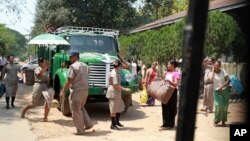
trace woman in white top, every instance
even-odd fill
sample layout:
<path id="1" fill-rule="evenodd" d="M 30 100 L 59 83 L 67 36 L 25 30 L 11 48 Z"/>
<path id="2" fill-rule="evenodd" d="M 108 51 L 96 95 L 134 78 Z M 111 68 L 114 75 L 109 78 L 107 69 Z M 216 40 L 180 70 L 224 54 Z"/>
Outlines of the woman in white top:
<path id="1" fill-rule="evenodd" d="M 213 81 L 214 99 L 215 111 L 214 124 L 215 126 L 220 122 L 222 121 L 222 125 L 225 126 L 225 122 L 227 121 L 227 116 L 229 100 L 229 92 L 230 92 L 228 87 L 230 82 L 230 80 L 226 71 L 222 70 L 221 67 L 221 62 L 217 60 L 218 61 L 215 61 L 212 71 L 209 75 L 209 78 L 212 83 Z"/>
<path id="2" fill-rule="evenodd" d="M 176 60 L 172 60 L 167 63 L 167 70 L 163 75 L 163 79 L 169 82 L 175 89 L 172 95 L 167 104 L 163 104 L 162 102 L 162 112 L 163 124 L 161 127 L 160 131 L 163 130 L 168 130 L 174 128 L 175 124 L 175 117 L 177 113 L 177 86 L 178 82 L 180 79 L 180 74 L 177 70 L 176 72 L 176 67 L 178 66 L 178 62 Z"/>

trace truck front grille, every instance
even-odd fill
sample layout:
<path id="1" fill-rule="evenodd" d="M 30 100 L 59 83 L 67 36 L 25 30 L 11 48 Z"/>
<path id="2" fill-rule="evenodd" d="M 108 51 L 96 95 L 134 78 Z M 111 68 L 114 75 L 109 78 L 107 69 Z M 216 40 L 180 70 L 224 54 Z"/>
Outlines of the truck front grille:
<path id="1" fill-rule="evenodd" d="M 107 87 L 108 84 L 107 83 L 108 76 L 107 73 L 108 71 L 108 73 L 114 68 L 113 65 L 102 63 L 104 64 L 89 64 L 89 70 L 90 68 L 89 77 L 89 86 L 103 87 Z M 110 69 L 107 71 L 105 70 Z"/>

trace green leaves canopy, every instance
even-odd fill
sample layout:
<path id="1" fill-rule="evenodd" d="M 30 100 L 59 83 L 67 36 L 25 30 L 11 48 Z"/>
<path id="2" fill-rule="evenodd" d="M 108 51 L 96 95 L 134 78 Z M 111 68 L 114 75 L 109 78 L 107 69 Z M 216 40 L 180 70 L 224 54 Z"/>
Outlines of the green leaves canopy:
<path id="1" fill-rule="evenodd" d="M 164 63 L 169 60 L 175 58 L 181 58 L 182 54 L 182 49 L 183 31 L 184 21 L 182 20 L 174 24 L 165 26 L 159 30 L 149 30 L 142 33 L 138 33 L 133 35 L 127 36 L 122 36 L 120 39 L 121 46 L 121 50 L 125 52 L 124 54 L 126 58 L 136 58 L 141 60 L 146 63 L 150 63 L 153 61 L 157 61 L 160 63 Z M 245 52 L 247 52 L 243 50 L 246 49 L 245 44 L 245 37 L 238 26 L 236 22 L 232 17 L 225 13 L 218 11 L 214 12 L 210 12 L 208 18 L 206 36 L 205 43 L 205 47 L 204 51 L 206 56 L 212 56 L 219 59 L 222 55 L 233 56 L 235 61 L 246 61 L 246 58 L 243 57 Z M 131 55 L 128 51 L 128 46 L 133 45 L 136 47 L 137 55 Z"/>
<path id="2" fill-rule="evenodd" d="M 181 50 L 183 34 L 182 33 L 184 24 L 183 20 L 173 25 L 163 27 L 163 28 L 158 31 L 153 30 L 149 30 L 144 32 L 129 36 L 123 36 L 120 38 L 121 50 L 125 52 L 123 55 L 127 58 L 132 58 L 141 59 L 144 63 L 149 64 L 153 61 L 157 61 L 160 63 L 165 63 L 169 60 L 175 58 L 180 58 L 181 56 Z M 128 51 L 128 46 L 130 46 L 133 45 L 136 47 L 136 53 L 135 55 L 131 55 Z"/>
<path id="3" fill-rule="evenodd" d="M 26 40 L 24 36 L 18 32 L 10 29 L 6 27 L 2 24 L 0 24 L 0 54 L 7 54 L 5 55 L 11 54 L 17 56 L 21 55 L 23 50 L 25 50 L 25 46 Z"/>
<path id="4" fill-rule="evenodd" d="M 135 1 L 135 0 L 94 0 L 74 0 L 70 1 L 66 0 L 58 0 L 54 1 L 48 0 L 38 0 L 36 12 L 35 26 L 32 32 L 34 36 L 43 32 L 46 25 L 56 28 L 63 26 L 80 26 L 85 27 L 83 26 L 94 27 L 111 28 L 118 29 L 122 31 L 131 27 L 135 26 L 136 10 L 132 5 Z"/>
<path id="5" fill-rule="evenodd" d="M 244 36 L 236 22 L 233 18 L 227 14 L 223 13 L 219 11 L 214 11 L 216 12 L 210 12 L 208 16 L 208 21 L 206 34 L 205 47 L 205 55 L 210 56 L 217 58 L 221 57 L 221 55 L 225 55 L 228 56 L 232 55 L 234 56 L 234 60 L 239 60 L 243 54 L 239 53 L 243 51 L 245 44 L 243 37 L 244 39 Z"/>

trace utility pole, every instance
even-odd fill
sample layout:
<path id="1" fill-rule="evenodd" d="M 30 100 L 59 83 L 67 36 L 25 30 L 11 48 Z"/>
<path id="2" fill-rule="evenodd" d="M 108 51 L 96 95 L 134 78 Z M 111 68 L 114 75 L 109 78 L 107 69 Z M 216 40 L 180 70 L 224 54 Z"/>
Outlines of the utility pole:
<path id="1" fill-rule="evenodd" d="M 204 42 L 206 26 L 208 6 L 208 0 L 190 0 L 189 2 L 188 13 L 186 23 L 184 27 L 183 53 L 183 67 L 182 78 L 180 98 L 180 108 L 178 116 L 178 124 L 177 128 L 176 141 L 193 141 L 194 139 L 195 124 L 196 118 L 196 114 L 197 104 L 199 93 L 201 73 L 202 68 L 201 67 L 203 55 Z"/>

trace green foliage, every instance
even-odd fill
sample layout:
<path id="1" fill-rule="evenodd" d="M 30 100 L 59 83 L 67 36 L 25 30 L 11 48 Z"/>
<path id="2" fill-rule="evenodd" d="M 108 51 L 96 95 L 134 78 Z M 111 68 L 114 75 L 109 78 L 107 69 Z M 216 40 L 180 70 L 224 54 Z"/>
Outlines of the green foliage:
<path id="1" fill-rule="evenodd" d="M 184 21 L 182 20 L 174 24 L 165 26 L 159 30 L 150 30 L 132 35 L 128 36 L 122 36 L 120 39 L 120 47 L 126 58 L 133 58 L 140 59 L 146 64 L 150 63 L 155 60 L 160 63 L 164 63 L 169 60 L 175 58 L 181 58 L 182 54 L 182 50 L 183 32 Z M 241 61 L 247 59 L 244 58 L 246 51 L 243 50 L 246 49 L 245 38 L 244 34 L 240 30 L 237 24 L 233 18 L 225 13 L 224 13 L 218 11 L 209 13 L 207 27 L 205 43 L 205 56 L 212 56 L 218 58 L 224 55 L 230 56 L 233 55 L 234 57 L 234 61 Z M 128 51 L 129 46 L 134 45 L 136 48 L 136 55 L 131 55 Z"/>
<path id="2" fill-rule="evenodd" d="M 56 28 L 63 26 L 80 26 L 110 28 L 118 29 L 123 31 L 137 25 L 137 21 L 136 9 L 132 5 L 136 0 L 103 0 L 102 1 L 98 0 L 87 0 L 79 1 L 75 0 L 71 1 L 65 0 L 58 0 L 54 1 L 48 0 L 38 0 L 36 13 L 35 26 L 32 32 L 34 36 L 43 32 L 46 25 Z"/>
<path id="3" fill-rule="evenodd" d="M 57 27 L 65 25 L 70 25 L 70 21 L 73 21 L 73 17 L 72 13 L 68 7 L 69 5 L 66 0 L 58 0 L 54 1 L 48 0 L 38 0 L 37 3 L 36 11 L 35 15 L 35 26 L 33 27 L 32 34 L 33 37 L 45 32 L 45 28 L 46 26 L 51 27 Z"/>
<path id="4" fill-rule="evenodd" d="M 154 20 L 162 18 L 171 14 L 187 8 L 187 0 L 141 0 L 143 7 L 132 7 L 136 0 L 86 0 L 80 1 L 72 0 L 74 1 L 62 0 L 58 0 L 54 1 L 48 0 L 38 0 L 37 3 L 36 13 L 35 20 L 35 25 L 32 31 L 32 36 L 36 36 L 46 31 L 44 30 L 47 25 L 51 27 L 57 28 L 63 26 L 80 26 L 95 27 L 112 28 L 120 30 L 122 32 L 126 32 L 127 30 L 140 25 L 148 23 Z"/>
<path id="5" fill-rule="evenodd" d="M 132 5 L 136 0 L 101 0 L 103 1 L 95 0 L 72 1 L 62 0 L 53 1 L 49 0 L 38 0 L 35 23 L 32 33 L 33 36 L 37 35 L 43 32 L 46 25 L 55 27 L 56 28 L 62 26 L 81 26 L 100 27 L 117 29 L 123 31 L 146 22 L 161 18 L 180 11 L 187 9 L 188 4 L 188 0 L 143 0 L 143 7 L 136 9 Z M 183 36 L 183 30 L 184 22 L 182 19 L 181 21 L 171 25 L 167 25 L 158 31 L 152 30 L 128 36 L 120 36 L 120 53 L 127 58 L 134 59 L 140 59 L 147 63 L 150 63 L 156 60 L 161 63 L 164 63 L 168 60 L 174 58 L 179 58 L 182 56 L 181 51 Z M 232 17 L 222 12 L 217 11 L 215 12 L 210 12 L 208 18 L 204 52 L 206 56 L 212 56 L 216 58 L 220 57 L 222 54 L 230 56 L 233 55 L 235 60 L 239 61 L 244 60 L 243 56 L 246 51 L 242 51 L 245 47 L 245 37 Z M 132 52 L 130 51 L 134 48 L 136 49 Z"/>
<path id="6" fill-rule="evenodd" d="M 120 39 L 120 45 L 121 51 L 122 51 L 126 52 L 124 54 L 126 58 L 134 58 L 142 60 L 144 63 L 149 64 L 154 61 L 158 61 L 160 63 L 164 63 L 171 59 L 176 58 L 180 58 L 181 54 L 181 50 L 183 34 L 182 35 L 183 30 L 184 22 L 182 19 L 181 21 L 175 24 L 168 26 L 163 27 L 161 30 L 157 31 L 153 30 L 149 30 L 144 32 L 129 36 L 122 36 Z M 136 48 L 136 53 L 134 56 L 129 53 L 129 49 L 127 49 L 131 46 L 135 46 Z"/>
<path id="7" fill-rule="evenodd" d="M 242 50 L 238 50 L 244 48 L 244 36 L 233 17 L 232 17 L 225 13 L 223 13 L 219 11 L 214 11 L 216 12 L 210 12 L 208 16 L 208 21 L 206 34 L 205 47 L 205 55 L 210 56 L 217 58 L 221 57 L 221 55 L 225 55 L 227 56 L 234 55 L 236 61 L 237 60 L 242 60 L 236 56 L 241 55 Z"/>
<path id="8" fill-rule="evenodd" d="M 172 14 L 177 13 L 182 11 L 187 10 L 188 6 L 188 0 L 144 0 L 144 7 L 141 9 L 140 10 L 141 13 L 147 17 L 152 20 L 155 20 L 163 18 Z"/>
<path id="9" fill-rule="evenodd" d="M 6 55 L 11 54 L 17 56 L 19 56 L 24 52 L 22 51 L 26 51 L 25 47 L 26 41 L 25 37 L 23 35 L 16 31 L 10 29 L 6 27 L 5 26 L 5 25 L 0 24 L 0 54 L 4 54 Z"/>
<path id="10" fill-rule="evenodd" d="M 183 11 L 187 10 L 188 9 L 188 5 L 189 1 L 187 0 L 173 0 L 173 4 L 171 10 L 171 14 L 177 13 Z"/>

